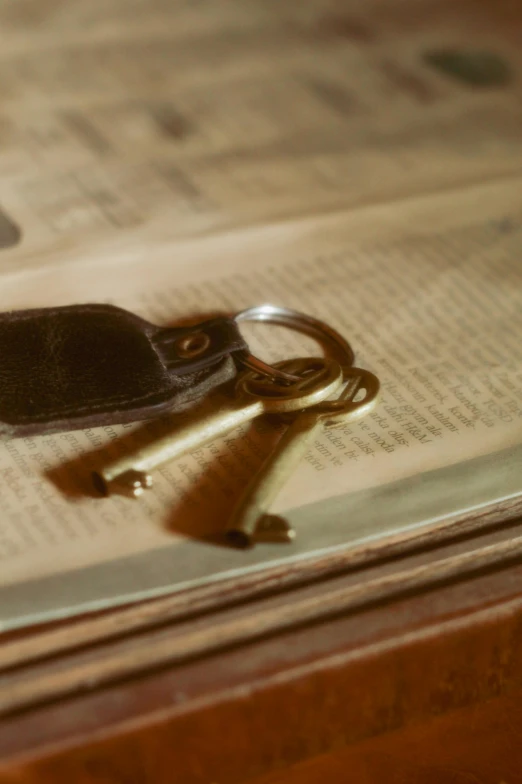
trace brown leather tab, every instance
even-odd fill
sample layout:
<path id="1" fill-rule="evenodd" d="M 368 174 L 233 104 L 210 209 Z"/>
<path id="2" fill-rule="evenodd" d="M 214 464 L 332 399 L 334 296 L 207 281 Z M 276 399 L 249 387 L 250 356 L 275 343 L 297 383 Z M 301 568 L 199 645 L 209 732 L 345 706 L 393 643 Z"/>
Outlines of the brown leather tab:
<path id="1" fill-rule="evenodd" d="M 141 420 L 183 409 L 235 375 L 234 355 L 247 349 L 234 321 L 227 318 L 216 318 L 193 327 L 173 328 L 157 327 L 129 312 L 111 305 L 88 304 L 0 314 L 0 435 L 12 437 L 54 432 Z"/>

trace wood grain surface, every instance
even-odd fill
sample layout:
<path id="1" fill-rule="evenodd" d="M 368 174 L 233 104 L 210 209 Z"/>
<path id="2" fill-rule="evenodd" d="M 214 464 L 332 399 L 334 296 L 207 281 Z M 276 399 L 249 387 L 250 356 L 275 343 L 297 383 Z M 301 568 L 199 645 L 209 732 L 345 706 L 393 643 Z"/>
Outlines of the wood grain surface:
<path id="1" fill-rule="evenodd" d="M 423 563 L 431 563 L 429 552 L 447 542 L 454 546 L 457 540 L 463 543 L 459 550 L 451 549 L 452 555 L 467 548 L 466 542 L 482 532 L 492 531 L 501 548 L 505 529 L 511 530 L 511 521 L 516 521 L 522 510 L 522 497 L 490 505 L 479 513 L 456 515 L 450 520 L 444 520 L 426 530 L 405 530 L 398 534 L 367 542 L 361 546 L 342 549 L 295 563 L 286 563 L 258 572 L 245 574 L 216 584 L 206 585 L 111 612 L 97 613 L 82 619 L 45 625 L 36 630 L 10 632 L 1 636 L 3 644 L 0 648 L 0 673 L 4 670 L 40 659 L 44 659 L 99 642 L 104 643 L 115 638 L 145 631 L 167 623 L 180 620 L 297 587 L 316 583 L 322 579 L 354 573 L 375 564 L 383 564 L 418 553 L 425 553 Z M 481 557 L 497 559 L 503 556 L 492 551 Z M 517 536 L 516 522 L 513 537 Z M 485 539 L 480 539 L 481 545 L 485 545 Z"/>
<path id="2" fill-rule="evenodd" d="M 365 741 L 337 754 L 323 755 L 305 763 L 252 780 L 252 784 L 323 784 L 327 782 L 355 782 L 359 784 L 473 784 L 520 784 L 522 780 L 522 691 L 469 707 L 420 724 Z"/>
<path id="3" fill-rule="evenodd" d="M 87 645 L 38 658 L 5 671 L 0 689 L 3 714 L 0 748 L 1 782 L 187 782 L 240 782 L 275 775 L 274 781 L 314 781 L 333 765 L 329 780 L 379 782 L 388 768 L 398 782 L 438 781 L 435 762 L 397 757 L 394 763 L 392 736 L 414 737 L 418 729 L 455 716 L 463 737 L 474 733 L 466 717 L 485 707 L 485 727 L 490 720 L 487 705 L 510 699 L 522 686 L 522 522 L 513 521 L 485 526 L 479 533 L 453 531 L 453 540 L 425 543 L 409 552 L 322 574 L 308 583 L 274 587 L 242 602 L 239 595 L 222 606 L 188 616 L 164 618 L 164 623 Z M 469 739 L 455 746 L 443 783 L 471 750 Z M 509 763 L 503 735 L 496 745 L 490 740 L 488 754 Z M 332 777 L 345 757 L 356 772 L 349 779 Z M 370 754 L 373 743 L 382 745 L 380 760 Z M 459 776 L 456 782 L 491 780 Z"/>

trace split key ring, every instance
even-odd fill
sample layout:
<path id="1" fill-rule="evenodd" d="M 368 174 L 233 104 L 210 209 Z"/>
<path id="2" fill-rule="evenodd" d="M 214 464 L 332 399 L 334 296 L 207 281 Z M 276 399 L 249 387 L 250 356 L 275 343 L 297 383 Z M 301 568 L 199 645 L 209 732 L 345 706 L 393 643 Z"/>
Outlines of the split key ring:
<path id="1" fill-rule="evenodd" d="M 340 333 L 324 322 L 314 317 L 285 307 L 268 304 L 246 308 L 234 316 L 235 322 L 263 322 L 286 327 L 314 338 L 327 350 L 327 354 L 338 361 L 342 366 L 353 365 L 355 357 L 350 344 Z M 239 361 L 249 369 L 283 383 L 295 382 L 299 377 L 286 372 L 271 365 L 251 354 L 246 352 L 239 356 Z"/>

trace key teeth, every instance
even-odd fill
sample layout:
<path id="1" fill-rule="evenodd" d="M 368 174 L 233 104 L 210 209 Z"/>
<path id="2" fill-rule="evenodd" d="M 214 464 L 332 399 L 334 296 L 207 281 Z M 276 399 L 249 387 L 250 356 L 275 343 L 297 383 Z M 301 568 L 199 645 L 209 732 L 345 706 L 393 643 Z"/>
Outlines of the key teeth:
<path id="1" fill-rule="evenodd" d="M 265 514 L 259 521 L 255 531 L 254 537 L 256 542 L 279 543 L 290 543 L 296 538 L 296 532 L 285 518 L 279 515 Z"/>
<path id="2" fill-rule="evenodd" d="M 286 519 L 277 515 L 264 514 L 259 520 L 253 533 L 247 531 L 240 528 L 231 528 L 226 531 L 226 539 L 231 545 L 240 549 L 247 549 L 259 543 L 282 544 L 292 542 L 296 536 L 296 531 L 291 526 Z"/>
<path id="3" fill-rule="evenodd" d="M 151 488 L 153 484 L 153 480 L 151 475 L 145 472 L 132 470 L 127 472 L 120 477 L 119 476 L 118 484 L 128 491 L 134 498 L 138 498 L 143 494 L 145 490 Z"/>
<path id="4" fill-rule="evenodd" d="M 145 490 L 151 488 L 153 484 L 153 480 L 151 475 L 145 472 L 134 470 L 129 470 L 111 480 L 107 485 L 107 492 L 119 492 L 137 499 L 143 494 Z"/>

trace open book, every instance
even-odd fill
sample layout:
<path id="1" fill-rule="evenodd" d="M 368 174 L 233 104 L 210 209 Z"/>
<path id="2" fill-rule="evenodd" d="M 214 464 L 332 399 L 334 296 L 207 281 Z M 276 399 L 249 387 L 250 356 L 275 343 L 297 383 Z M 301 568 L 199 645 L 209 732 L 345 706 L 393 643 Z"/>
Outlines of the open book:
<path id="1" fill-rule="evenodd" d="M 295 4 L 251 0 L 190 3 L 155 0 L 124 2 L 58 3 L 0 2 L 3 116 L 0 128 L 0 309 L 111 301 L 160 324 L 270 302 L 298 309 L 328 321 L 352 342 L 359 364 L 377 374 L 384 388 L 378 409 L 364 420 L 321 434 L 273 506 L 297 528 L 297 542 L 236 551 L 215 544 L 239 491 L 278 439 L 278 428 L 262 420 L 157 471 L 154 489 L 138 499 L 95 497 L 89 476 L 102 462 L 141 441 L 143 425 L 108 427 L 0 443 L 0 630 L 152 596 L 283 561 L 290 563 L 330 550 L 355 548 L 433 526 L 522 495 L 522 234 L 521 57 L 502 2 L 486 10 L 464 3 L 416 2 L 351 4 L 313 1 Z M 269 361 L 312 352 L 309 341 L 287 331 L 258 326 L 247 333 L 252 348 Z"/>

